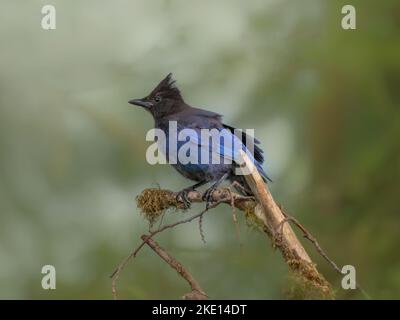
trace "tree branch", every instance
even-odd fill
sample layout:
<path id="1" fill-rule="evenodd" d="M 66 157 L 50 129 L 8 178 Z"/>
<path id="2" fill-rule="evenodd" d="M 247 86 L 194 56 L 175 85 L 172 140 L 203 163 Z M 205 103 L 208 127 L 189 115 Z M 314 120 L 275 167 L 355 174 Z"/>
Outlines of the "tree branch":
<path id="1" fill-rule="evenodd" d="M 169 254 L 155 241 L 146 235 L 142 235 L 141 239 L 151 248 L 168 264 L 174 269 L 188 282 L 191 287 L 191 292 L 184 295 L 183 298 L 189 300 L 205 300 L 208 298 L 202 289 L 199 284 L 189 272 L 173 257 Z"/>
<path id="2" fill-rule="evenodd" d="M 274 244 L 281 252 L 290 269 L 294 274 L 302 283 L 307 291 L 311 291 L 318 296 L 332 299 L 334 295 L 331 286 L 318 271 L 315 265 L 293 231 L 290 225 L 285 223 L 286 217 L 279 206 L 275 202 L 267 186 L 260 175 L 254 164 L 249 158 L 245 152 L 241 151 L 241 155 L 244 162 L 243 168 L 248 169 L 251 174 L 244 175 L 246 181 L 255 195 L 260 205 L 256 207 L 255 212 L 256 216 L 262 220 L 265 226 L 267 232 Z M 323 254 L 324 258 L 327 257 L 319 246 L 318 247 Z"/>
<path id="3" fill-rule="evenodd" d="M 242 153 L 243 161 L 250 170 L 250 174 L 244 176 L 255 197 L 244 196 L 234 192 L 229 188 L 216 189 L 212 194 L 213 204 L 209 209 L 213 208 L 222 203 L 230 205 L 233 209 L 237 208 L 245 214 L 246 218 L 261 228 L 270 238 L 274 247 L 279 250 L 301 290 L 300 295 L 304 298 L 333 298 L 334 294 L 331 286 L 320 273 L 288 223 L 288 217 L 274 200 L 267 186 L 262 179 L 257 170 L 252 170 L 254 166 L 245 153 Z M 153 188 L 144 190 L 137 198 L 137 205 L 152 227 L 155 222 L 169 209 L 185 210 L 183 199 L 177 198 L 178 193 L 169 190 Z M 199 213 L 175 223 L 164 225 L 160 224 L 159 228 L 153 231 L 150 229 L 150 234 L 142 236 L 142 243 L 126 258 L 122 261 L 112 275 L 113 281 L 113 293 L 116 298 L 116 284 L 119 274 L 131 258 L 135 256 L 146 243 L 161 257 L 175 269 L 179 269 L 169 263 L 174 259 L 163 250 L 155 249 L 153 237 L 159 233 L 184 223 L 190 222 L 196 219 L 201 219 L 207 209 Z M 187 196 L 191 203 L 203 203 L 203 192 L 191 191 Z M 337 270 L 339 269 L 327 256 L 313 237 L 308 237 L 316 247 L 317 251 Z M 300 230 L 307 235 L 311 235 L 302 225 Z M 192 286 L 192 292 L 195 287 L 185 276 L 186 272 L 183 276 Z M 194 290 L 204 294 L 201 290 Z"/>

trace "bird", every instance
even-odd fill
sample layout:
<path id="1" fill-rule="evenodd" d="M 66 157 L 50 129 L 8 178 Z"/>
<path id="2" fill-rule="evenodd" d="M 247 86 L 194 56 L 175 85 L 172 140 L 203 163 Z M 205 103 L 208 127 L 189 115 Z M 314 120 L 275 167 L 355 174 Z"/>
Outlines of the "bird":
<path id="1" fill-rule="evenodd" d="M 203 152 L 211 158 L 217 156 L 221 160 L 218 164 L 211 161 L 193 161 L 188 163 L 180 161 L 179 157 L 171 164 L 180 174 L 196 183 L 184 189 L 177 193 L 177 198 L 183 201 L 185 208 L 189 208 L 191 204 L 187 194 L 206 184 L 212 184 L 203 194 L 203 198 L 208 209 L 213 201 L 212 194 L 223 181 L 227 180 L 231 182 L 237 191 L 244 195 L 249 196 L 253 195 L 249 186 L 242 175 L 236 173 L 235 168 L 239 166 L 238 156 L 238 150 L 232 147 L 235 143 L 241 149 L 247 153 L 265 182 L 270 182 L 271 180 L 262 168 L 264 161 L 263 150 L 259 147 L 260 141 L 249 136 L 243 131 L 224 123 L 221 114 L 192 106 L 186 103 L 170 72 L 145 98 L 128 100 L 129 104 L 141 107 L 151 114 L 154 120 L 154 128 L 160 130 L 165 133 L 166 140 L 168 141 L 185 129 L 191 129 L 189 140 L 185 141 L 177 141 L 177 150 L 190 140 L 192 147 L 198 148 L 198 155 Z M 221 143 L 206 145 L 201 139 L 200 131 L 206 129 L 215 129 L 233 141 L 230 143 Z M 176 133 L 169 132 L 169 123 L 176 122 Z M 169 155 L 169 143 L 166 143 L 165 153 L 168 161 Z"/>

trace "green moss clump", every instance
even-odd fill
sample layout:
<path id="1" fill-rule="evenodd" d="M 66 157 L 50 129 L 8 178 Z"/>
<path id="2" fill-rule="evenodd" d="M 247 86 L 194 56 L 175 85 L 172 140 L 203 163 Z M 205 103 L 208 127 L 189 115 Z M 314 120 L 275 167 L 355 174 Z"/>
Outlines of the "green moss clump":
<path id="1" fill-rule="evenodd" d="M 170 208 L 174 208 L 176 209 L 181 207 L 176 200 L 175 194 L 171 191 L 162 189 L 153 188 L 149 188 L 142 191 L 142 193 L 136 197 L 137 206 L 141 211 L 142 215 L 149 221 L 150 225 L 153 225 L 166 210 Z"/>
<path id="2" fill-rule="evenodd" d="M 256 204 L 255 201 L 254 203 L 250 203 L 243 208 L 242 209 L 245 215 L 245 218 L 246 224 L 249 228 L 254 229 L 259 231 L 263 231 L 264 229 L 264 225 L 262 221 L 256 216 L 254 212 Z"/>
<path id="3" fill-rule="evenodd" d="M 307 262 L 298 258 L 289 259 L 288 255 L 286 260 L 290 268 L 289 281 L 289 285 L 286 294 L 287 298 L 292 299 L 334 299 L 335 295 L 331 286 L 317 270 L 315 264 Z M 286 248 L 286 255 L 288 250 Z"/>

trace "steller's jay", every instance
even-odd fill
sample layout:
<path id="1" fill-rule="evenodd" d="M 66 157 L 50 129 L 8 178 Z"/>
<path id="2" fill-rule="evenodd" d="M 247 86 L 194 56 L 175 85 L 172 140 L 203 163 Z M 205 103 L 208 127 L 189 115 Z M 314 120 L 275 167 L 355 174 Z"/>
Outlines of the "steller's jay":
<path id="1" fill-rule="evenodd" d="M 204 145 L 200 138 L 200 129 L 216 129 L 236 143 L 239 143 L 241 149 L 247 152 L 264 181 L 270 180 L 262 168 L 264 160 L 263 152 L 258 145 L 259 141 L 250 137 L 242 131 L 237 132 L 235 128 L 223 123 L 221 114 L 193 107 L 185 103 L 179 90 L 176 86 L 170 72 L 156 87 L 149 95 L 141 99 L 133 99 L 128 102 L 134 105 L 140 106 L 150 112 L 154 119 L 156 128 L 163 131 L 167 140 L 165 152 L 168 161 L 168 140 L 172 138 L 169 129 L 169 122 L 176 121 L 177 135 L 184 129 L 191 129 L 195 134 L 190 135 L 190 143 L 194 144 L 200 150 L 204 151 Z M 234 184 L 236 189 L 243 194 L 248 195 L 252 194 L 243 176 L 235 173 L 238 163 L 238 150 L 234 150 L 232 143 L 225 144 L 207 145 L 206 153 L 215 154 L 223 160 L 215 165 L 212 161 L 199 161 L 184 163 L 178 159 L 172 165 L 177 171 L 185 177 L 196 182 L 193 186 L 184 189 L 176 196 L 183 200 L 186 208 L 191 206 L 187 196 L 188 192 L 207 183 L 214 183 L 204 194 L 204 198 L 207 202 L 207 208 L 212 201 L 212 192 L 227 178 Z M 177 141 L 177 151 L 181 148 L 185 141 Z M 223 162 L 229 158 L 231 162 Z"/>

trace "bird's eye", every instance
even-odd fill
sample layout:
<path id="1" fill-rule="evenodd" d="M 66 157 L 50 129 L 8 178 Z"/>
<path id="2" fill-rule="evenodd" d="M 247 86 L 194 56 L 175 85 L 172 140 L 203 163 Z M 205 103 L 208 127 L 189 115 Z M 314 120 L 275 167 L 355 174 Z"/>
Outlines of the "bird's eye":
<path id="1" fill-rule="evenodd" d="M 155 99 L 156 102 L 160 102 L 162 100 L 161 97 L 162 96 L 157 95 L 155 98 Z"/>

